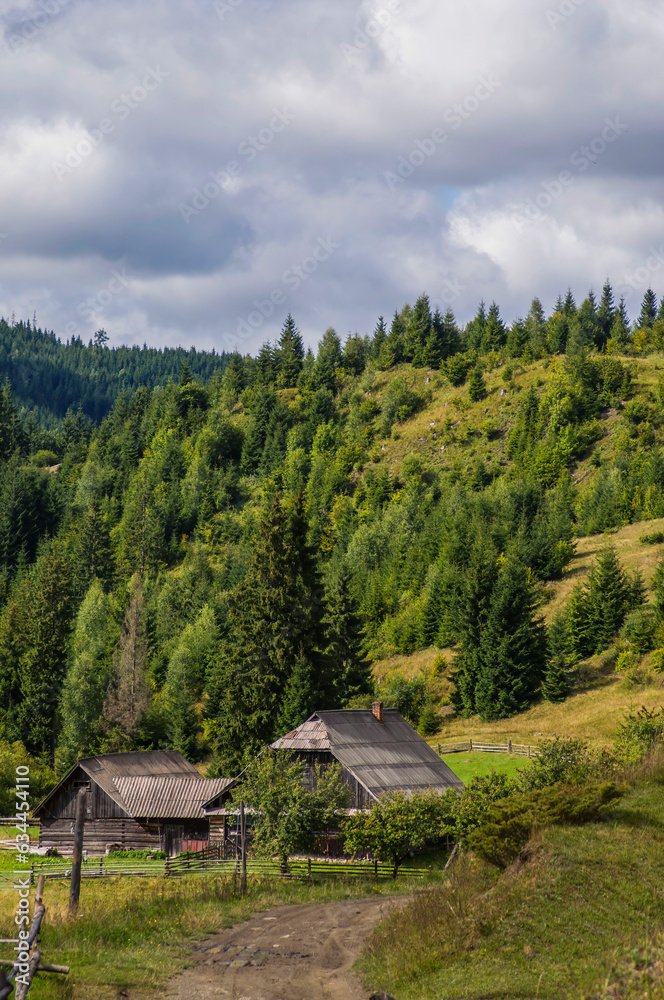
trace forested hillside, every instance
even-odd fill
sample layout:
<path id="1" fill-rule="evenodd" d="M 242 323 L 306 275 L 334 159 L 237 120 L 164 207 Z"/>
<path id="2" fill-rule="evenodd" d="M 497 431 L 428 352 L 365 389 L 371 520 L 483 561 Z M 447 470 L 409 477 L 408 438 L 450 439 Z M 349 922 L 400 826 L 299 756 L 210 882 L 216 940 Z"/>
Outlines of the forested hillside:
<path id="1" fill-rule="evenodd" d="M 447 679 L 456 710 L 490 719 L 518 713 L 539 697 L 563 700 L 573 685 L 575 664 L 622 636 L 625 670 L 649 650 L 664 648 L 664 571 L 655 574 L 653 598 L 637 574 L 626 574 L 610 547 L 601 548 L 587 583 L 580 583 L 547 630 L 540 613 L 549 582 L 561 577 L 573 556 L 576 538 L 664 514 L 664 307 L 649 290 L 633 325 L 607 284 L 598 303 L 591 293 L 578 307 L 569 293 L 547 318 L 536 298 L 526 318 L 506 325 L 495 303 L 460 329 L 452 313 L 432 313 L 426 294 L 365 337 L 326 330 L 315 353 L 306 351 L 292 317 L 286 319 L 278 343 L 250 356 L 107 348 L 104 343 L 63 345 L 31 326 L 0 324 L 0 369 L 6 378 L 0 397 L 0 738 L 64 769 L 83 753 L 136 747 L 175 748 L 220 774 L 233 773 L 256 748 L 320 708 L 367 704 L 377 692 L 425 731 L 436 730 L 436 684 L 404 680 L 376 692 L 370 663 L 381 657 L 435 647 L 456 650 Z M 47 426 L 42 414 L 58 417 L 81 404 L 83 412 Z"/>

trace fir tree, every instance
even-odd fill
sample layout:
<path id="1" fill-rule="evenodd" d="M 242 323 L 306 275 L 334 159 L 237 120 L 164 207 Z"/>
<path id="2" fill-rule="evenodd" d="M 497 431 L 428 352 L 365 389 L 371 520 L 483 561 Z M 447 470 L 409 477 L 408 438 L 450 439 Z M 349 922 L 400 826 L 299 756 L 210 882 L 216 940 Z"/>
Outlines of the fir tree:
<path id="1" fill-rule="evenodd" d="M 379 362 L 381 357 L 383 346 L 387 338 L 387 330 L 383 315 L 380 316 L 376 325 L 371 342 L 370 351 L 370 357 L 374 362 Z"/>
<path id="2" fill-rule="evenodd" d="M 480 348 L 483 353 L 487 353 L 491 351 L 497 351 L 506 344 L 507 336 L 505 326 L 500 317 L 498 305 L 494 301 L 490 306 L 480 343 Z"/>
<path id="3" fill-rule="evenodd" d="M 280 387 L 289 388 L 294 388 L 302 370 L 305 353 L 302 337 L 296 326 L 292 317 L 289 313 L 281 332 L 278 348 L 275 352 L 275 362 L 277 374 L 277 382 Z"/>
<path id="4" fill-rule="evenodd" d="M 655 294 L 651 288 L 648 288 L 644 295 L 642 302 L 639 316 L 636 322 L 636 329 L 651 329 L 657 317 L 657 299 Z"/>
<path id="5" fill-rule="evenodd" d="M 468 716 L 476 711 L 476 687 L 482 670 L 481 645 L 483 632 L 489 612 L 490 602 L 496 575 L 496 554 L 492 547 L 486 545 L 484 539 L 479 537 L 473 545 L 460 599 L 459 650 L 455 658 L 453 678 L 455 685 L 452 699 L 456 709 Z"/>
<path id="6" fill-rule="evenodd" d="M 473 369 L 469 381 L 469 398 L 471 402 L 477 402 L 485 399 L 487 395 L 487 391 L 481 367 L 477 364 Z"/>
<path id="7" fill-rule="evenodd" d="M 292 717 L 310 707 L 332 707 L 335 679 L 324 651 L 326 644 L 324 592 L 317 572 L 315 556 L 307 541 L 307 528 L 301 496 L 291 510 L 287 509 L 279 493 L 275 491 L 268 510 L 261 521 L 247 578 L 234 591 L 228 618 L 229 632 L 222 645 L 220 661 L 212 684 L 209 711 L 214 719 L 217 734 L 215 756 L 223 773 L 233 773 L 247 752 L 259 748 L 279 735 L 280 725 L 304 721 Z M 296 667 L 301 689 L 291 681 Z"/>
<path id="8" fill-rule="evenodd" d="M 547 661 L 542 683 L 542 694 L 546 700 L 554 703 L 564 701 L 571 692 L 571 674 L 566 654 L 568 641 L 565 614 L 560 612 L 552 621 L 548 631 L 547 644 Z"/>
<path id="9" fill-rule="evenodd" d="M 331 580 L 326 590 L 326 614 L 324 620 L 329 638 L 328 654 L 337 681 L 336 702 L 340 707 L 355 697 L 373 692 L 373 679 L 369 662 L 364 654 L 365 631 L 350 591 L 350 578 L 347 572 L 341 572 L 339 576 Z"/>
<path id="10" fill-rule="evenodd" d="M 480 668 L 475 691 L 476 708 L 483 721 L 508 717 L 526 709 L 533 701 L 544 670 L 546 654 L 546 633 L 542 618 L 537 616 L 538 598 L 528 569 L 515 559 L 508 558 L 500 568 L 491 596 L 487 618 L 481 633 L 479 654 Z"/>
<path id="11" fill-rule="evenodd" d="M 431 332 L 432 320 L 428 296 L 424 293 L 418 297 L 406 328 L 404 342 L 404 359 L 411 361 L 416 365 L 421 365 L 425 363 L 425 354 Z"/>

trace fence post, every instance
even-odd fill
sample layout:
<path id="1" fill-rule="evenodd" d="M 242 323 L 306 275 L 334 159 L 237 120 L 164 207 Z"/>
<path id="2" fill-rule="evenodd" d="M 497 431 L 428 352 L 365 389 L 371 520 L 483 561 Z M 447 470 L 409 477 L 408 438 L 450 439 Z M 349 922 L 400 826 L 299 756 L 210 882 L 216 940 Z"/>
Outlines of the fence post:
<path id="1" fill-rule="evenodd" d="M 31 864 L 30 873 L 30 886 L 34 886 L 34 860 Z"/>
<path id="2" fill-rule="evenodd" d="M 74 838 L 74 849 L 72 861 L 72 867 L 69 902 L 69 915 L 74 916 L 79 906 L 82 855 L 85 815 L 85 805 L 87 792 L 85 788 L 81 788 L 78 792 L 76 802 L 76 814 Z"/>
<path id="3" fill-rule="evenodd" d="M 511 739 L 508 739 L 508 753 L 511 754 L 512 752 L 512 743 Z"/>
<path id="4" fill-rule="evenodd" d="M 100 857 L 99 866 L 99 875 L 102 876 L 103 872 L 103 859 L 104 858 Z"/>
<path id="5" fill-rule="evenodd" d="M 378 878 L 378 860 L 374 858 L 374 875 L 377 880 Z"/>
<path id="6" fill-rule="evenodd" d="M 165 860 L 165 877 L 169 877 L 169 860 L 168 855 Z"/>
<path id="7" fill-rule="evenodd" d="M 308 858 L 307 863 L 307 871 L 309 880 L 311 880 L 312 876 L 312 865 L 311 860 L 312 859 Z"/>
<path id="8" fill-rule="evenodd" d="M 241 833 L 241 861 L 242 865 L 241 882 L 241 894 L 246 896 L 247 886 L 246 849 L 246 823 L 244 802 L 241 800 L 240 809 Z"/>
<path id="9" fill-rule="evenodd" d="M 473 742 L 471 737 L 469 740 L 469 750 L 472 751 L 473 747 Z"/>

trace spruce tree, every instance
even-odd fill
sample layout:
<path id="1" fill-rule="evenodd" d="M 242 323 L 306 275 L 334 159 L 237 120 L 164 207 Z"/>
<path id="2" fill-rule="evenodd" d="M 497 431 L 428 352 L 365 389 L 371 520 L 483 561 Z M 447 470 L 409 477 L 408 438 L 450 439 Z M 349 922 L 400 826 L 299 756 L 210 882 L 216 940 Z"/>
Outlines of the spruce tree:
<path id="1" fill-rule="evenodd" d="M 594 652 L 599 653 L 609 645 L 623 623 L 628 612 L 631 608 L 632 596 L 629 583 L 621 566 L 614 548 L 609 546 L 598 557 L 588 578 L 587 602 L 589 637 L 592 641 Z"/>
<path id="2" fill-rule="evenodd" d="M 480 349 L 483 353 L 487 353 L 491 351 L 497 351 L 506 344 L 507 334 L 505 326 L 500 316 L 498 305 L 494 301 L 490 306 L 480 343 Z"/>
<path id="3" fill-rule="evenodd" d="M 479 534 L 473 545 L 460 597 L 459 648 L 454 661 L 453 679 L 455 686 L 452 697 L 456 709 L 466 715 L 476 712 L 476 687 L 482 671 L 481 645 L 483 632 L 489 613 L 491 597 L 496 578 L 496 552 Z"/>
<path id="4" fill-rule="evenodd" d="M 469 381 L 469 398 L 471 402 L 477 402 L 485 399 L 487 395 L 487 391 L 481 367 L 477 364 L 473 369 Z"/>
<path id="5" fill-rule="evenodd" d="M 487 617 L 481 633 L 479 653 L 480 667 L 475 690 L 476 709 L 483 721 L 505 718 L 525 710 L 533 701 L 540 684 L 546 660 L 546 631 L 541 617 L 537 615 L 538 599 L 528 568 L 513 558 L 508 558 L 501 566 L 491 595 Z"/>
<path id="6" fill-rule="evenodd" d="M 278 347 L 275 353 L 275 362 L 277 374 L 277 384 L 284 388 L 292 388 L 296 386 L 298 378 L 302 370 L 305 352 L 301 335 L 295 324 L 291 314 L 289 313 L 282 329 Z"/>
<path id="7" fill-rule="evenodd" d="M 548 630 L 547 645 L 547 661 L 542 683 L 542 695 L 546 700 L 554 703 L 564 701 L 571 692 L 571 673 L 567 657 L 567 644 L 568 640 L 565 616 L 564 612 L 555 616 Z"/>
<path id="8" fill-rule="evenodd" d="M 340 708 L 350 700 L 360 695 L 371 693 L 373 689 L 373 679 L 370 665 L 364 651 L 365 635 L 364 625 L 357 611 L 350 589 L 350 578 L 348 572 L 342 571 L 338 576 L 330 580 L 325 592 L 326 606 L 325 623 L 329 640 L 328 653 L 336 683 L 335 699 Z"/>
<path id="9" fill-rule="evenodd" d="M 222 773 L 234 773 L 247 752 L 257 750 L 281 734 L 280 727 L 304 720 L 293 716 L 309 707 L 332 707 L 335 682 L 325 650 L 326 645 L 324 591 L 317 571 L 315 554 L 307 541 L 307 527 L 302 496 L 290 510 L 276 489 L 260 524 L 247 577 L 233 592 L 228 615 L 228 633 L 222 644 L 218 666 L 209 686 L 209 709 L 216 735 L 215 759 Z M 295 671 L 301 688 L 291 681 Z"/>
<path id="10" fill-rule="evenodd" d="M 612 334 L 612 329 L 615 312 L 612 288 L 608 278 L 603 286 L 602 295 L 597 313 L 598 329 L 597 341 L 596 345 L 599 350 L 603 350 Z"/>
<path id="11" fill-rule="evenodd" d="M 420 366 L 425 363 L 425 355 L 432 327 L 432 319 L 430 311 L 429 298 L 425 293 L 418 297 L 406 328 L 404 347 L 404 359 Z"/>
<path id="12" fill-rule="evenodd" d="M 655 294 L 651 288 L 648 288 L 644 295 L 642 302 L 639 316 L 636 322 L 636 329 L 651 329 L 657 317 L 657 299 Z"/>
<path id="13" fill-rule="evenodd" d="M 369 356 L 374 361 L 379 364 L 383 347 L 387 337 L 387 330 L 383 315 L 380 316 L 372 337 Z"/>

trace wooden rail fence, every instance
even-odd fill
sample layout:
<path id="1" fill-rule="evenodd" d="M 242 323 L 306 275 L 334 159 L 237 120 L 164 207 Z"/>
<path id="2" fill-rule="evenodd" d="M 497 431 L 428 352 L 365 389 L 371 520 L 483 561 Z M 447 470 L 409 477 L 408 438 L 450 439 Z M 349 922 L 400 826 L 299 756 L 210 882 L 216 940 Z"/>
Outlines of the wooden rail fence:
<path id="1" fill-rule="evenodd" d="M 82 863 L 81 879 L 97 879 L 117 876 L 134 877 L 225 876 L 239 878 L 241 870 L 240 859 L 221 860 L 195 856 L 159 861 L 121 865 L 102 858 Z M 290 859 L 284 870 L 278 862 L 257 860 L 246 860 L 247 874 L 260 877 L 318 880 L 325 878 L 391 878 L 393 870 L 390 864 L 373 861 L 326 861 L 307 859 Z M 31 869 L 31 875 L 50 879 L 65 879 L 71 876 L 71 863 L 55 862 L 34 863 Z M 429 869 L 401 867 L 398 876 L 409 878 L 423 878 L 431 873 Z"/>
<path id="2" fill-rule="evenodd" d="M 495 753 L 512 754 L 529 757 L 538 756 L 538 750 L 536 746 L 517 744 L 509 740 L 504 744 L 495 744 L 483 742 L 471 739 L 447 744 L 437 744 L 436 750 L 440 756 L 450 753 L 459 753 L 473 751 L 489 753 Z"/>
<path id="3" fill-rule="evenodd" d="M 42 874 L 38 878 L 32 924 L 23 948 L 16 959 L 0 960 L 0 1000 L 7 1000 L 14 988 L 12 984 L 16 978 L 15 1000 L 25 1000 L 36 972 L 68 974 L 70 970 L 69 966 L 49 965 L 41 961 L 41 954 L 38 944 L 38 937 L 42 921 L 46 911 L 43 901 L 43 896 L 46 876 Z M 7 976 L 2 967 L 11 967 Z M 28 953 L 28 962 L 23 960 L 24 953 Z M 16 942 L 2 939 L 4 943 L 14 943 Z"/>

